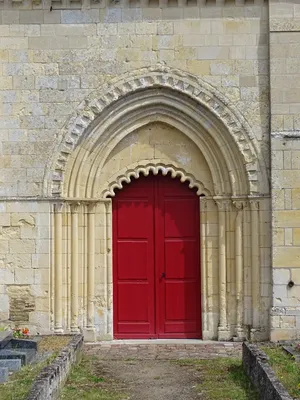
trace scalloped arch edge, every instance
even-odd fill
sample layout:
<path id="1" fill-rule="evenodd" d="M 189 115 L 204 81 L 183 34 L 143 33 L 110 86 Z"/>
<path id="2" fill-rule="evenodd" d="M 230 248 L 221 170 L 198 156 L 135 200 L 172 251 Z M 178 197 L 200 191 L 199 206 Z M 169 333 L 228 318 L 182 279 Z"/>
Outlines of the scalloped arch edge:
<path id="1" fill-rule="evenodd" d="M 114 181 L 110 183 L 108 189 L 102 192 L 101 195 L 102 198 L 113 197 L 115 196 L 115 189 L 123 189 L 123 183 L 131 183 L 132 178 L 137 179 L 142 175 L 147 176 L 151 173 L 157 175 L 161 172 L 165 176 L 170 174 L 173 179 L 179 178 L 182 183 L 189 181 L 189 189 L 197 188 L 197 194 L 198 196 L 202 195 L 209 196 L 211 195 L 210 191 L 204 187 L 203 183 L 197 180 L 192 175 L 187 173 L 183 170 L 170 165 L 158 164 L 149 164 L 145 166 L 138 166 L 134 169 L 127 170 L 125 174 L 118 176 Z"/>

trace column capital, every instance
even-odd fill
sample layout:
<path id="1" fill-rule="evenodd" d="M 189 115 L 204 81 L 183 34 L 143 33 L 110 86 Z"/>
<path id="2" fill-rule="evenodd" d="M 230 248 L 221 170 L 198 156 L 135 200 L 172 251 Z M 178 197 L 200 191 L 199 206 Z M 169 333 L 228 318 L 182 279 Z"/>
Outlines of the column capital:
<path id="1" fill-rule="evenodd" d="M 81 202 L 77 201 L 73 201 L 75 202 L 70 202 L 69 205 L 70 205 L 71 213 L 74 214 L 78 213 L 80 205 L 81 205 Z"/>
<path id="2" fill-rule="evenodd" d="M 254 200 L 249 200 L 250 207 L 252 211 L 253 211 L 259 210 L 259 200 L 253 199 Z"/>
<path id="3" fill-rule="evenodd" d="M 65 206 L 65 202 L 61 201 L 62 202 L 58 202 L 53 204 L 54 208 L 54 212 L 56 213 L 60 213 L 63 212 L 64 206 Z"/>
<path id="4" fill-rule="evenodd" d="M 220 212 L 224 212 L 230 210 L 231 202 L 231 200 L 227 199 L 217 199 L 218 200 L 215 200 L 216 205 L 217 205 L 219 213 Z"/>
<path id="5" fill-rule="evenodd" d="M 247 207 L 248 202 L 245 200 L 233 200 L 233 202 L 232 203 L 237 210 L 242 210 Z"/>
<path id="6" fill-rule="evenodd" d="M 95 214 L 95 210 L 98 203 L 97 201 L 93 201 L 91 202 L 87 201 L 82 203 L 86 206 L 87 213 L 90 214 Z"/>

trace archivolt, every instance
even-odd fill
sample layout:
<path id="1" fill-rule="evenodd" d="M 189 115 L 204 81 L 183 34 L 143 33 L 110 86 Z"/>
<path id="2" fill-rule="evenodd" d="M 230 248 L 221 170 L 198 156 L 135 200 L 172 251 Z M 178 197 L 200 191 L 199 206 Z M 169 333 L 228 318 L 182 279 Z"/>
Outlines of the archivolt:
<path id="1" fill-rule="evenodd" d="M 176 93 L 184 95 L 199 106 L 198 124 L 201 124 L 201 117 L 208 111 L 223 128 L 223 132 L 232 139 L 227 141 L 229 156 L 225 154 L 227 150 L 223 150 L 223 157 L 227 158 L 227 169 L 233 183 L 235 179 L 240 179 L 240 174 L 245 174 L 247 185 L 247 194 L 254 194 L 258 192 L 258 178 L 264 181 L 263 187 L 268 187 L 265 165 L 259 164 L 259 154 L 256 141 L 247 122 L 229 100 L 210 85 L 199 78 L 184 72 L 168 68 L 164 66 L 158 66 L 135 71 L 114 79 L 97 91 L 92 93 L 87 99 L 82 102 L 76 113 L 66 125 L 61 134 L 61 143 L 57 146 L 55 157 L 49 162 L 45 177 L 44 194 L 56 197 L 61 197 L 66 166 L 78 142 L 86 139 L 95 127 L 103 128 L 105 124 L 109 128 L 111 111 L 114 106 L 118 107 L 118 102 L 123 99 L 126 104 L 126 99 L 135 94 L 137 95 L 147 89 L 162 89 L 174 92 L 174 104 L 176 100 Z M 210 137 L 220 144 L 219 139 L 210 132 Z M 239 164 L 234 162 L 236 158 L 240 160 Z M 192 112 L 197 113 L 197 105 Z M 212 157 L 216 157 L 214 151 L 212 149 Z M 236 146 L 237 151 L 229 149 Z M 80 169 L 79 165 L 72 168 Z M 221 129 L 215 132 L 219 135 Z M 231 169 L 235 169 L 234 176 Z M 102 122 L 106 117 L 106 123 Z M 106 145 L 102 143 L 102 147 Z"/>
<path id="2" fill-rule="evenodd" d="M 189 188 L 197 188 L 197 195 L 210 195 L 209 190 L 205 188 L 203 184 L 195 179 L 192 175 L 187 173 L 181 169 L 177 169 L 173 166 L 161 164 L 149 164 L 145 166 L 138 166 L 134 169 L 128 169 L 124 175 L 120 175 L 113 179 L 109 186 L 107 190 L 103 191 L 101 197 L 105 198 L 109 196 L 114 197 L 115 195 L 115 189 L 122 189 L 124 183 L 130 183 L 132 178 L 138 179 L 141 174 L 148 176 L 151 172 L 156 176 L 160 171 L 164 176 L 170 173 L 171 177 L 174 178 L 179 177 L 182 183 L 188 180 L 189 184 Z"/>

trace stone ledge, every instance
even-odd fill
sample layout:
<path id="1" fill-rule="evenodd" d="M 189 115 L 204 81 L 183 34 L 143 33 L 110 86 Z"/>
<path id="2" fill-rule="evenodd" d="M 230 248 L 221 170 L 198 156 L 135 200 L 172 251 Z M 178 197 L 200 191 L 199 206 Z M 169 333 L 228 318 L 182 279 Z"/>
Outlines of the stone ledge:
<path id="1" fill-rule="evenodd" d="M 83 335 L 75 335 L 67 346 L 61 350 L 59 354 L 51 364 L 43 369 L 34 382 L 30 392 L 26 400 L 53 400 L 58 398 L 60 390 L 69 373 L 72 366 L 80 360 L 82 352 L 83 342 Z"/>
<path id="2" fill-rule="evenodd" d="M 286 390 L 276 377 L 274 371 L 268 363 L 268 358 L 266 354 L 255 345 L 244 342 L 243 345 L 243 352 L 242 356 L 243 366 L 245 371 L 256 388 L 259 392 L 262 400 L 293 400 Z"/>

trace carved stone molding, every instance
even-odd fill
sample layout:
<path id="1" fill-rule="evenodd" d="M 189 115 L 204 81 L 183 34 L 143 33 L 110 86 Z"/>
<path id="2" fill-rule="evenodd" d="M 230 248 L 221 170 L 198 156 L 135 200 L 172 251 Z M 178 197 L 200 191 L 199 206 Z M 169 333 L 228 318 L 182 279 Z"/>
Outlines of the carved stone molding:
<path id="1" fill-rule="evenodd" d="M 62 187 L 66 165 L 71 154 L 82 136 L 88 133 L 96 119 L 101 118 L 101 114 L 119 100 L 133 93 L 138 93 L 148 88 L 165 88 L 185 95 L 212 113 L 222 124 L 232 137 L 242 156 L 249 182 L 250 191 L 256 192 L 258 185 L 258 175 L 262 173 L 262 178 L 266 181 L 266 170 L 264 165 L 258 166 L 259 155 L 257 142 L 248 123 L 235 106 L 222 94 L 215 88 L 198 77 L 182 71 L 159 65 L 159 66 L 146 68 L 128 73 L 111 80 L 109 84 L 103 85 L 100 90 L 94 92 L 79 105 L 77 112 L 66 124 L 61 134 L 62 141 L 57 147 L 54 159 L 49 163 L 45 184 L 45 190 L 53 196 L 60 196 L 62 192 Z"/>
<path id="2" fill-rule="evenodd" d="M 53 208 L 54 208 L 54 212 L 57 213 L 62 213 L 64 210 L 65 204 L 64 202 L 60 202 L 58 203 L 54 203 Z"/>
<path id="3" fill-rule="evenodd" d="M 245 200 L 235 200 L 231 203 L 235 206 L 236 209 L 240 211 L 241 210 L 242 210 L 247 207 L 247 201 Z"/>
<path id="4" fill-rule="evenodd" d="M 81 207 L 81 202 L 77 201 L 76 202 L 72 202 L 70 203 L 71 213 L 78 213 L 79 209 L 80 205 Z"/>
<path id="5" fill-rule="evenodd" d="M 229 211 L 231 208 L 231 200 L 225 199 L 227 200 L 215 200 L 215 202 L 218 208 L 219 212 L 225 211 Z"/>
<path id="6" fill-rule="evenodd" d="M 258 211 L 259 209 L 259 201 L 257 200 L 250 200 L 249 202 L 251 210 L 254 211 Z"/>
<path id="7" fill-rule="evenodd" d="M 141 4 L 134 0 L 129 1 L 127 0 L 54 0 L 30 0 L 27 2 L 24 0 L 12 0 L 11 3 L 5 3 L 5 9 L 12 10 L 10 9 L 24 10 L 24 3 L 28 8 L 29 4 L 34 9 L 40 9 L 49 11 L 51 6 L 51 11 L 63 10 L 74 11 L 82 10 L 83 11 L 93 9 L 93 11 L 99 11 L 99 9 L 110 8 L 116 4 L 126 10 L 130 7 L 136 6 L 136 4 Z M 280 25 L 281 19 L 278 19 L 271 23 L 273 31 L 278 31 L 282 30 L 284 26 L 288 26 L 291 30 L 295 30 L 299 25 L 296 20 L 294 24 L 287 19 L 285 19 Z M 208 0 L 203 0 L 197 4 L 195 2 L 195 7 L 204 8 L 207 6 L 210 7 L 214 4 L 220 7 L 224 6 L 226 0 L 214 0 L 208 3 Z M 174 8 L 174 3 L 170 0 L 160 0 L 157 4 L 157 8 L 165 8 L 170 7 Z M 232 7 L 240 7 L 244 5 L 247 5 L 246 0 L 235 0 L 237 1 L 232 3 Z M 152 3 L 148 0 L 143 0 L 142 5 L 143 8 L 153 7 Z M 186 1 L 179 1 L 177 8 L 187 7 Z M 256 0 L 257 5 L 263 5 L 266 0 Z M 97 14 L 94 14 L 94 17 L 97 21 Z M 0 0 L 0 3 L 4 3 L 4 0 Z"/>
<path id="8" fill-rule="evenodd" d="M 124 182 L 129 184 L 132 178 L 138 179 L 140 175 L 148 176 L 151 172 L 156 176 L 160 171 L 164 176 L 170 174 L 173 179 L 179 177 L 182 183 L 188 180 L 190 188 L 197 188 L 197 194 L 199 195 L 203 194 L 210 195 L 209 191 L 204 186 L 201 182 L 196 180 L 192 175 L 187 173 L 181 169 L 176 168 L 173 166 L 161 164 L 150 164 L 143 166 L 137 166 L 135 169 L 127 170 L 125 175 L 119 176 L 109 184 L 109 188 L 100 195 L 104 198 L 109 196 L 114 197 L 115 195 L 115 189 L 122 189 Z"/>

